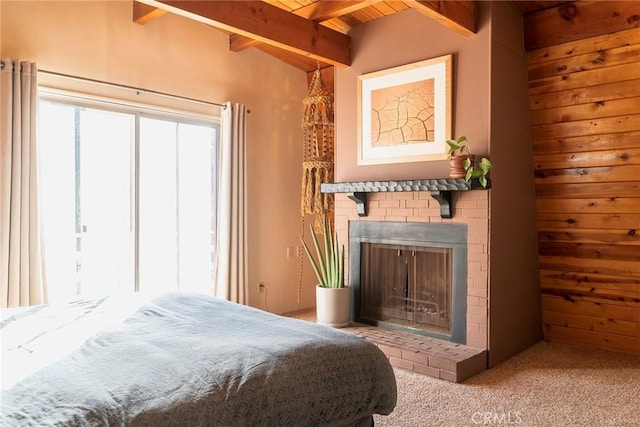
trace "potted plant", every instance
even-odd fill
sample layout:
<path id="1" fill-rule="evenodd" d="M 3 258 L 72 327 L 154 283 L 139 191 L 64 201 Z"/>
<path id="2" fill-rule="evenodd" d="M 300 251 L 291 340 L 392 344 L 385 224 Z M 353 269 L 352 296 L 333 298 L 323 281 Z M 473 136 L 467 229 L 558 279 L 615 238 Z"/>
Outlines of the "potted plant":
<path id="1" fill-rule="evenodd" d="M 351 289 L 344 286 L 344 245 L 339 245 L 337 234 L 334 234 L 333 228 L 324 214 L 322 218 L 321 231 L 323 235 L 324 253 L 322 250 L 312 226 L 309 227 L 316 256 L 314 256 L 302 235 L 300 238 L 305 252 L 311 264 L 319 282 L 316 287 L 316 305 L 317 323 L 339 328 L 348 326 L 350 322 Z"/>
<path id="2" fill-rule="evenodd" d="M 449 147 L 447 154 L 449 158 L 449 176 L 452 178 L 464 178 L 466 175 L 466 171 L 463 164 L 466 160 L 473 160 L 468 145 L 466 136 L 461 136 L 456 139 L 450 139 L 445 141 Z"/>
<path id="3" fill-rule="evenodd" d="M 493 165 L 491 161 L 485 157 L 483 157 L 480 162 L 477 168 L 475 167 L 474 162 L 467 160 L 463 164 L 466 171 L 465 179 L 468 181 L 472 178 L 477 178 L 482 186 L 486 189 L 488 182 L 486 176 L 493 167 Z"/>
<path id="4" fill-rule="evenodd" d="M 479 164 L 476 168 L 475 161 L 475 156 L 470 151 L 466 136 L 461 136 L 456 139 L 447 140 L 446 142 L 449 147 L 448 153 L 449 159 L 449 174 L 451 178 L 465 178 L 466 181 L 470 181 L 473 178 L 477 178 L 482 186 L 486 188 L 488 184 L 487 175 L 493 167 L 492 163 L 488 158 L 484 157 L 480 160 Z"/>

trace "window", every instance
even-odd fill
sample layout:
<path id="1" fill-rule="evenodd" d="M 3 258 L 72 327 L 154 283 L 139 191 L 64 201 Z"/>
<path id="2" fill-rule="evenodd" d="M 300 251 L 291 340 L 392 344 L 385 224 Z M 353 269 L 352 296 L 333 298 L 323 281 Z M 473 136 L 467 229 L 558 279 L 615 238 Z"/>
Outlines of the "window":
<path id="1" fill-rule="evenodd" d="M 58 99 L 43 96 L 40 103 L 39 126 L 41 197 L 43 203 L 44 245 L 47 280 L 51 301 L 67 299 L 80 295 L 98 295 L 130 290 L 153 291 L 184 290 L 211 292 L 213 285 L 213 263 L 215 258 L 216 165 L 219 124 L 213 121 L 173 114 L 160 114 L 130 107 L 83 103 L 78 100 Z"/>

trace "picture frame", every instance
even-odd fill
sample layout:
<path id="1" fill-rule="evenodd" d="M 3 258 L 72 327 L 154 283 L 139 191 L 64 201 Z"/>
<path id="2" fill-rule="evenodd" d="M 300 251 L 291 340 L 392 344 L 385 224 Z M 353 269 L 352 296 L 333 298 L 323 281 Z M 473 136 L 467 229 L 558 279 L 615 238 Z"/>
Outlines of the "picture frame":
<path id="1" fill-rule="evenodd" d="M 451 131 L 452 91 L 452 54 L 362 75 L 358 77 L 358 110 L 357 155 L 358 165 L 366 165 L 443 160 L 447 158 L 447 146 L 445 141 L 450 138 Z"/>

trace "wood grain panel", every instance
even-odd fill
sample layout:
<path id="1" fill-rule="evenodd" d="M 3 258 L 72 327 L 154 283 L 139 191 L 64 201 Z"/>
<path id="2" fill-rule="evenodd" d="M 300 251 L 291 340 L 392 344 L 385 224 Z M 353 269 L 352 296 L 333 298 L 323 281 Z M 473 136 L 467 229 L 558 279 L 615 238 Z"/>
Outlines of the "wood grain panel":
<path id="1" fill-rule="evenodd" d="M 636 246 L 594 244 L 570 242 L 543 242 L 539 242 L 539 254 L 545 256 L 576 257 L 581 258 L 604 259 L 640 262 L 640 247 Z"/>
<path id="2" fill-rule="evenodd" d="M 574 343 L 616 351 L 640 355 L 640 28 L 619 31 L 606 25 L 600 14 L 606 10 L 610 17 L 619 16 L 621 2 L 581 2 L 576 3 L 580 20 L 570 16 L 558 28 L 570 22 L 573 30 L 582 31 L 589 26 L 600 27 L 601 35 L 556 44 L 528 53 L 529 83 L 539 261 L 545 339 Z M 634 22 L 640 22 L 640 9 L 636 8 Z"/>
<path id="3" fill-rule="evenodd" d="M 640 96 L 640 79 L 635 78 L 627 81 L 609 83 L 552 92 L 536 94 L 530 94 L 529 99 L 532 112 L 536 110 L 550 108 L 580 104 L 596 103 L 597 102 Z"/>
<path id="4" fill-rule="evenodd" d="M 640 335 L 640 323 L 618 320 L 598 318 L 594 317 L 575 314 L 569 314 L 543 310 L 542 319 L 544 324 L 554 325 L 572 328 L 583 329 L 612 334 L 626 335 L 634 337 Z"/>
<path id="5" fill-rule="evenodd" d="M 566 212 L 585 213 L 619 213 L 638 214 L 640 211 L 640 198 L 604 198 L 582 199 L 544 199 L 540 198 L 536 200 L 536 210 L 540 213 L 562 213 Z"/>
<path id="6" fill-rule="evenodd" d="M 530 51 L 571 41 L 600 36 L 604 34 L 640 27 L 640 22 L 637 2 L 625 1 L 579 1 L 569 4 L 560 6 L 556 8 L 529 14 L 524 18 L 525 40 L 525 50 Z"/>
<path id="7" fill-rule="evenodd" d="M 620 65 L 557 76 L 547 77 L 529 81 L 529 94 L 532 95 L 544 93 L 553 92 L 599 85 L 630 80 L 636 80 L 640 74 L 640 62 L 634 62 L 626 64 Z"/>
<path id="8" fill-rule="evenodd" d="M 609 150 L 575 153 L 539 154 L 534 156 L 534 164 L 535 170 L 570 168 L 580 168 L 612 166 L 636 165 L 640 164 L 640 148 L 629 148 L 631 149 L 619 150 L 615 149 Z"/>
<path id="9" fill-rule="evenodd" d="M 637 295 L 630 296 L 626 296 L 607 294 L 603 293 L 597 294 L 590 292 L 582 292 L 574 290 L 558 288 L 542 288 L 542 295 L 549 296 L 558 296 L 570 302 L 581 302 L 599 304 L 609 304 L 621 308 L 631 308 L 640 311 L 640 303 Z"/>
<path id="10" fill-rule="evenodd" d="M 640 165 L 625 165 L 621 166 L 616 166 L 585 168 L 563 169 L 535 170 L 535 184 L 552 184 L 575 183 L 598 182 L 627 181 L 635 181 L 640 174 Z"/>
<path id="11" fill-rule="evenodd" d="M 543 309 L 556 312 L 574 314 L 592 316 L 597 318 L 614 319 L 638 323 L 640 322 L 640 311 L 635 307 L 627 307 L 605 303 L 597 304 L 591 302 L 577 301 L 570 301 L 562 297 L 550 295 L 542 295 L 542 301 Z"/>
<path id="12" fill-rule="evenodd" d="M 544 324 L 544 333 L 546 339 L 591 346 L 605 350 L 612 350 L 632 354 L 640 354 L 640 337 L 606 333 L 580 329 L 563 327 L 549 324 Z"/>
<path id="13" fill-rule="evenodd" d="M 532 126 L 532 136 L 534 140 L 568 137 L 573 136 L 584 136 L 605 133 L 624 132 L 628 132 L 640 130 L 640 114 L 630 115 L 589 120 L 585 120 L 563 123 L 559 123 L 536 125 Z"/>
<path id="14" fill-rule="evenodd" d="M 529 65 L 556 60 L 619 47 L 640 44 L 640 32 L 635 29 L 631 29 L 615 32 L 609 32 L 600 36 L 592 37 L 554 45 L 532 51 L 527 54 L 527 60 Z"/>
<path id="15" fill-rule="evenodd" d="M 602 198 L 611 197 L 618 198 L 637 197 L 640 192 L 640 182 L 636 181 L 634 182 L 593 183 L 567 184 L 560 185 L 546 184 L 539 184 L 535 186 L 536 197 L 541 198 Z"/>
<path id="16" fill-rule="evenodd" d="M 541 269 L 567 271 L 586 273 L 629 276 L 637 277 L 640 273 L 640 265 L 635 262 L 622 261 L 602 260 L 587 259 L 571 257 L 564 257 L 542 256 L 539 256 L 539 264 Z M 615 315 L 613 318 L 617 318 Z"/>
<path id="17" fill-rule="evenodd" d="M 632 131 L 630 132 L 624 132 L 608 134 L 600 134 L 572 137 L 565 137 L 536 140 L 532 141 L 534 154 L 573 153 L 592 151 L 603 151 L 613 148 L 622 149 L 635 148 L 640 147 L 640 131 Z"/>
<path id="18" fill-rule="evenodd" d="M 560 123 L 564 122 L 585 120 L 637 114 L 640 109 L 640 97 L 625 98 L 608 100 L 600 100 L 591 103 L 566 106 L 537 110 L 531 112 L 531 123 L 535 125 L 551 123 Z"/>
<path id="19" fill-rule="evenodd" d="M 635 229 L 627 230 L 614 230 L 590 229 L 553 228 L 551 229 L 540 229 L 538 232 L 538 239 L 541 245 L 545 241 L 567 242 L 590 243 L 604 243 L 620 245 L 640 245 L 640 231 Z"/>
<path id="20" fill-rule="evenodd" d="M 545 229 L 562 228 L 603 229 L 612 230 L 610 229 L 625 230 L 640 230 L 640 215 L 634 214 L 622 214 L 618 213 L 596 214 L 568 213 L 538 213 L 536 215 L 538 226 Z"/>
<path id="21" fill-rule="evenodd" d="M 543 310 L 542 317 L 543 324 L 547 324 L 581 329 L 594 330 L 594 325 L 597 321 L 597 318 L 589 316 L 556 312 L 547 310 Z"/>
<path id="22" fill-rule="evenodd" d="M 594 330 L 596 331 L 624 335 L 632 337 L 640 337 L 640 323 L 611 319 L 597 319 L 594 325 Z"/>
<path id="23" fill-rule="evenodd" d="M 595 287 L 589 288 L 556 287 L 543 283 L 542 286 L 542 295 L 558 296 L 569 301 L 574 301 L 592 302 L 597 304 L 601 303 L 605 303 L 618 306 L 633 307 L 640 311 L 640 294 L 631 291 L 599 289 Z"/>
<path id="24" fill-rule="evenodd" d="M 636 62 L 640 54 L 640 44 L 634 45 L 627 45 L 610 49 L 604 49 L 584 54 L 542 63 L 530 64 L 528 67 L 528 74 L 529 80 L 534 80 L 554 76 L 560 76 L 566 74 L 580 72 L 600 68 Z"/>
<path id="25" fill-rule="evenodd" d="M 562 287 L 586 289 L 592 292 L 606 292 L 614 294 L 631 296 L 636 298 L 640 298 L 640 277 L 612 275 L 582 273 L 548 270 L 541 270 L 542 287 Z"/>
<path id="26" fill-rule="evenodd" d="M 554 228 L 552 229 L 539 229 L 538 234 L 539 242 L 552 241 L 564 241 L 586 243 L 605 243 L 621 245 L 640 245 L 640 230 L 617 230 L 585 229 Z"/>

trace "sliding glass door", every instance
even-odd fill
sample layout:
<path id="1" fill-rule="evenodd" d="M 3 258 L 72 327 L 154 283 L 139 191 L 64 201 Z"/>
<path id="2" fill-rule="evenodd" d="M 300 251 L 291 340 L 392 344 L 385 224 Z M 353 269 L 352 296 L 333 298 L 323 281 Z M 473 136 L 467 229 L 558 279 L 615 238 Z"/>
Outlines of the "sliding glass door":
<path id="1" fill-rule="evenodd" d="M 80 295 L 91 296 L 138 289 L 146 291 L 187 290 L 210 292 L 212 285 L 215 233 L 215 188 L 217 124 L 172 116 L 164 118 L 153 117 L 143 112 L 116 111 L 53 101 L 41 101 L 39 133 L 46 269 L 51 300 L 67 299 Z"/>
<path id="2" fill-rule="evenodd" d="M 215 147 L 211 142 L 213 137 L 211 128 L 143 117 L 140 121 L 140 176 L 139 221 L 140 236 L 139 281 L 141 289 L 169 290 L 179 288 L 185 290 L 197 290 L 201 283 L 212 283 L 215 229 Z"/>

